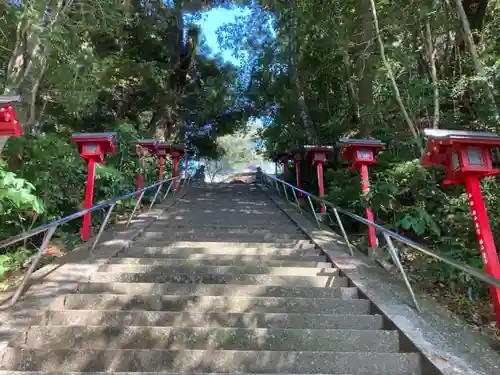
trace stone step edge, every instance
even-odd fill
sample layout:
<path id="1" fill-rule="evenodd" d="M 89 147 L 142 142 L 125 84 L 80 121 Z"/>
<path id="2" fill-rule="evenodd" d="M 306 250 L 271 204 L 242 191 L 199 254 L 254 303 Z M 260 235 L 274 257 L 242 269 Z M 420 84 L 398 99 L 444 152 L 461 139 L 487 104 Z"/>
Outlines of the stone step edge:
<path id="1" fill-rule="evenodd" d="M 383 318 L 383 315 L 377 314 L 359 314 L 355 315 L 345 314 L 328 314 L 306 313 L 255 313 L 221 312 L 197 312 L 157 311 L 135 310 L 97 310 L 91 309 L 87 310 L 83 309 L 52 309 L 47 311 L 43 314 L 50 314 L 51 312 L 58 313 L 67 313 L 76 312 L 84 314 L 85 313 L 97 313 L 101 314 L 108 313 L 114 313 L 134 314 L 149 313 L 157 315 L 165 314 L 178 315 L 186 313 L 187 314 L 200 314 L 205 315 L 216 314 L 220 315 L 229 314 L 245 316 L 274 316 L 279 317 L 277 316 L 318 317 L 318 318 L 325 317 L 346 317 L 359 318 L 368 317 Z"/>
<path id="2" fill-rule="evenodd" d="M 233 267 L 251 266 L 256 267 L 290 267 L 313 268 L 333 268 L 332 263 L 325 261 L 301 260 L 297 257 L 294 259 L 258 259 L 260 258 L 242 260 L 235 257 L 233 259 L 229 258 L 192 259 L 188 258 L 164 258 L 156 259 L 152 258 L 130 257 L 112 257 L 105 265 L 122 265 L 145 266 L 213 266 L 222 267 L 231 262 Z M 289 266 L 288 264 L 294 264 Z"/>
<path id="3" fill-rule="evenodd" d="M 169 300 L 192 298 L 193 297 L 199 297 L 209 299 L 235 299 L 254 300 L 256 299 L 261 300 L 292 299 L 295 301 L 302 300 L 306 301 L 317 300 L 335 300 L 339 302 L 364 301 L 368 303 L 372 303 L 370 300 L 361 298 L 355 299 L 345 299 L 337 297 L 270 297 L 248 296 L 205 296 L 175 295 L 153 294 L 145 296 L 140 294 L 127 294 L 105 293 L 94 294 L 90 293 L 74 293 L 56 297 L 58 299 L 67 300 L 65 299 L 72 296 L 85 297 L 96 297 L 105 298 L 112 297 L 120 299 L 125 297 L 134 298 L 139 297 L 142 299 L 151 299 L 160 297 L 164 297 Z M 318 315 L 324 315 L 323 313 Z"/>
<path id="4" fill-rule="evenodd" d="M 332 333 L 340 332 L 347 333 L 358 333 L 391 332 L 386 335 L 399 333 L 394 329 L 367 330 L 363 329 L 327 329 L 295 328 L 250 328 L 228 327 L 206 327 L 202 326 L 198 327 L 186 327 L 164 326 L 143 326 L 129 325 L 125 328 L 149 329 L 193 331 L 196 330 L 200 331 L 205 330 L 212 332 L 217 330 L 228 331 L 283 331 L 297 333 L 305 331 L 315 333 L 314 331 Z M 25 334 L 31 330 L 35 330 L 39 328 L 44 330 L 53 329 L 64 329 L 62 328 L 72 329 L 99 328 L 104 330 L 110 328 L 110 326 L 104 325 L 32 325 L 26 330 Z M 75 311 L 83 311 L 81 310 L 72 310 Z"/>
<path id="5" fill-rule="evenodd" d="M 83 375 L 110 375 L 110 372 L 63 372 L 41 371 L 18 371 L 0 370 L 0 375 Z M 175 373 L 167 372 L 114 372 L 111 374 L 120 375 L 179 375 L 178 371 Z M 197 372 L 195 373 L 192 372 L 188 373 L 183 373 L 183 375 L 222 375 L 221 373 L 217 373 Z M 277 375 L 277 373 L 259 373 L 259 375 Z M 238 373 L 238 375 L 255 375 L 255 373 Z M 311 374 L 306 374 L 290 373 L 290 375 L 313 375 Z M 356 375 L 354 374 L 334 374 L 337 375 Z M 315 375 L 331 375 L 330 374 L 325 374 L 312 374 Z M 281 375 L 287 375 L 286 373 Z"/>
<path id="6" fill-rule="evenodd" d="M 77 293 L 80 293 L 80 289 L 88 285 L 97 286 L 119 285 L 121 286 L 128 285 L 139 287 L 180 287 L 181 285 L 194 288 L 235 289 L 243 289 L 247 288 L 264 290 L 273 288 L 283 290 L 297 289 L 304 290 L 312 289 L 323 290 L 325 289 L 335 291 L 339 289 L 350 291 L 358 290 L 358 288 L 351 286 L 331 286 L 327 287 L 300 285 L 292 285 L 288 286 L 284 285 L 272 285 L 234 284 L 183 284 L 172 282 L 161 283 L 149 282 L 110 282 L 88 281 L 79 281 L 75 289 Z M 116 293 L 102 293 L 105 294 L 118 294 Z M 314 297 L 301 297 L 304 298 L 316 298 Z M 93 293 L 82 293 L 85 294 L 95 294 Z M 211 295 L 203 295 L 207 297 Z"/>

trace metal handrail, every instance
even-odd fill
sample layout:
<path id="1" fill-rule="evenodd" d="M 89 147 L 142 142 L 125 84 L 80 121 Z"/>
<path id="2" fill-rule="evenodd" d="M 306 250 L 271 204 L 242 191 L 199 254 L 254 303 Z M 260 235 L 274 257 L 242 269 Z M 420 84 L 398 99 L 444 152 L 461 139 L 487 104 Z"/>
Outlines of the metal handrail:
<path id="1" fill-rule="evenodd" d="M 291 188 L 297 205 L 301 210 L 301 206 L 295 192 L 301 192 L 308 199 L 311 209 L 319 228 L 321 229 L 320 222 L 312 204 L 312 200 L 329 207 L 333 210 L 335 216 L 351 255 L 354 255 L 353 247 L 348 238 L 339 215 L 341 213 L 366 225 L 374 227 L 376 231 L 382 233 L 387 244 L 391 257 L 402 275 L 405 283 L 416 307 L 419 311 L 419 306 L 405 271 L 400 261 L 395 247 L 392 241 L 394 239 L 422 253 L 449 265 L 478 279 L 494 287 L 500 288 L 500 279 L 495 278 L 488 274 L 466 264 L 454 260 L 450 258 L 436 253 L 422 246 L 414 241 L 351 212 L 335 205 L 330 202 L 316 196 L 276 177 L 262 173 L 264 183 L 270 186 L 270 181 L 274 181 L 277 192 L 281 195 L 278 184 L 282 185 L 288 201 L 288 195 L 286 192 L 286 187 Z"/>
<path id="2" fill-rule="evenodd" d="M 138 208 L 146 192 L 151 190 L 157 188 L 153 198 L 149 206 L 148 211 L 152 209 L 164 185 L 168 182 L 168 187 L 161 200 L 165 200 L 171 190 L 174 196 L 184 186 L 190 183 L 192 175 L 189 175 L 187 179 L 183 179 L 179 176 L 172 177 L 143 188 L 117 197 L 111 198 L 103 202 L 97 204 L 88 209 L 84 209 L 40 226 L 0 242 L 0 248 L 6 247 L 29 238 L 38 234 L 45 232 L 44 237 L 36 255 L 27 271 L 26 271 L 22 281 L 7 302 L 0 305 L 0 310 L 5 310 L 15 305 L 21 296 L 26 286 L 29 279 L 34 272 L 43 257 L 45 249 L 49 243 L 58 226 L 84 216 L 89 213 L 106 208 L 108 208 L 105 218 L 99 229 L 90 249 L 92 253 L 99 241 L 99 240 L 105 229 L 113 210 L 120 201 L 139 195 L 133 210 L 127 221 L 126 226 L 128 227 Z M 175 190 L 171 189 L 175 180 L 179 180 L 179 184 Z"/>

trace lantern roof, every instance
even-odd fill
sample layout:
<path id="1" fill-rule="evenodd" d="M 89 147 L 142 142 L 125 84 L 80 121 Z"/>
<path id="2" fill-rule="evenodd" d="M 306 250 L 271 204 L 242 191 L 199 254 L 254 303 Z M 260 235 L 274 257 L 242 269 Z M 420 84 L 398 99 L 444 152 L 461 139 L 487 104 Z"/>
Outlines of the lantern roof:
<path id="1" fill-rule="evenodd" d="M 457 143 L 473 143 L 492 144 L 496 144 L 500 145 L 500 134 L 491 132 L 484 132 L 468 131 L 456 130 L 434 129 L 426 128 L 428 129 L 424 129 L 424 136 L 431 140 L 447 141 L 448 144 L 456 142 Z"/>
<path id="2" fill-rule="evenodd" d="M 421 161 L 422 166 L 446 166 L 449 161 L 450 154 L 453 148 L 463 146 L 475 146 L 492 148 L 500 146 L 500 134 L 489 132 L 481 132 L 454 130 L 435 129 L 424 129 L 424 134 L 428 139 L 425 151 Z"/>
<path id="3" fill-rule="evenodd" d="M 81 142 L 94 141 L 92 142 L 101 141 L 108 141 L 113 142 L 118 134 L 115 132 L 105 132 L 85 133 L 81 132 L 79 133 L 73 133 L 72 136 L 72 141 L 75 142 Z"/>
<path id="4" fill-rule="evenodd" d="M 136 141 L 136 144 L 141 145 L 155 145 L 159 142 L 157 140 L 153 139 L 144 139 Z"/>
<path id="5" fill-rule="evenodd" d="M 319 151 L 328 152 L 333 150 L 333 146 L 329 146 L 323 145 L 325 146 L 311 145 L 304 145 L 303 148 L 306 152 L 315 151 Z"/>
<path id="6" fill-rule="evenodd" d="M 376 148 L 381 148 L 385 147 L 385 145 L 382 141 L 374 139 L 370 139 L 350 138 L 344 138 L 346 137 L 338 139 L 340 144 L 341 144 L 341 147 L 356 146 L 360 146 Z"/>
<path id="7" fill-rule="evenodd" d="M 7 104 L 19 102 L 21 101 L 21 96 L 14 96 L 4 95 L 0 95 L 0 104 Z"/>

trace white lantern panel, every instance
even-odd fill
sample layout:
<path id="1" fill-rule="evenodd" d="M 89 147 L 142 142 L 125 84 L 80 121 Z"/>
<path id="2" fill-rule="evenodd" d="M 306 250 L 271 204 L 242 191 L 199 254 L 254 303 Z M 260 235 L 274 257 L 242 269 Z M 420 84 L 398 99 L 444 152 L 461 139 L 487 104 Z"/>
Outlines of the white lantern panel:
<path id="1" fill-rule="evenodd" d="M 358 152 L 358 156 L 360 160 L 372 160 L 372 151 L 370 150 L 359 150 Z"/>
<path id="2" fill-rule="evenodd" d="M 468 147 L 467 150 L 467 154 L 469 165 L 474 166 L 483 166 L 483 161 L 481 155 L 481 149 L 478 147 Z"/>

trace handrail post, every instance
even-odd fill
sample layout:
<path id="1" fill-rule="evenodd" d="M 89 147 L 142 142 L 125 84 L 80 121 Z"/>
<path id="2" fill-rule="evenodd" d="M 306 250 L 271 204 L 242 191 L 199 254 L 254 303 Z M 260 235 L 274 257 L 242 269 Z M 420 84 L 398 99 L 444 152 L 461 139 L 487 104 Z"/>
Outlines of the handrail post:
<path id="1" fill-rule="evenodd" d="M 299 201 L 297 197 L 297 195 L 294 188 L 292 188 L 292 192 L 297 205 L 300 211 L 302 211 L 302 207 L 300 205 Z"/>
<path id="2" fill-rule="evenodd" d="M 336 218 L 341 231 L 345 241 L 349 249 L 351 256 L 354 256 L 354 252 L 352 246 L 352 245 L 349 240 L 347 235 L 340 217 L 336 208 L 334 206 L 333 208 L 334 214 Z"/>
<path id="3" fill-rule="evenodd" d="M 161 190 L 162 186 L 163 188 L 163 183 L 161 183 L 158 187 L 158 188 L 151 202 L 148 210 L 151 210 L 156 201 L 158 195 Z"/>
<path id="4" fill-rule="evenodd" d="M 175 177 L 175 185 L 174 195 L 179 193 L 180 192 L 182 187 L 183 187 L 183 181 L 182 179 L 178 179 L 178 177 Z"/>
<path id="5" fill-rule="evenodd" d="M 145 190 L 143 190 L 140 195 L 138 199 L 137 200 L 136 205 L 135 205 L 133 210 L 127 221 L 126 226 L 127 227 L 128 227 L 132 219 L 140 204 L 145 193 Z"/>
<path id="6" fill-rule="evenodd" d="M 317 216 L 315 212 L 314 206 L 313 206 L 311 198 L 309 195 L 307 195 L 308 201 L 310 205 L 311 209 L 317 223 L 319 229 L 321 229 L 321 226 Z"/>
<path id="7" fill-rule="evenodd" d="M 163 197 L 163 200 L 165 200 L 168 195 L 169 191 L 170 192 L 172 185 L 172 183 L 171 180 L 167 189 L 166 192 Z"/>
<path id="8" fill-rule="evenodd" d="M 388 234 L 384 232 L 383 234 L 387 244 L 390 255 L 396 265 L 402 276 L 405 284 L 409 292 L 414 304 L 417 311 L 420 312 L 420 308 L 417 300 L 410 283 L 405 271 L 399 259 L 396 248 L 395 248 L 391 238 Z"/>
<path id="9" fill-rule="evenodd" d="M 282 181 L 283 188 L 285 195 L 287 201 L 289 201 L 288 194 L 286 188 L 286 184 L 283 182 Z"/>
<path id="10" fill-rule="evenodd" d="M 93 251 L 95 248 L 106 226 L 107 222 L 108 222 L 112 212 L 116 205 L 116 202 L 109 207 L 109 208 L 102 224 L 101 225 L 97 235 L 90 250 L 91 251 Z"/>
<path id="11" fill-rule="evenodd" d="M 23 280 L 17 288 L 15 292 L 12 296 L 8 304 L 0 307 L 1 310 L 6 309 L 11 307 L 18 301 L 22 294 L 31 276 L 34 272 L 44 254 L 44 250 L 48 245 L 58 226 L 57 224 L 49 228 L 48 228 L 44 235 L 42 243 L 38 251 L 29 268 L 25 274 Z"/>

